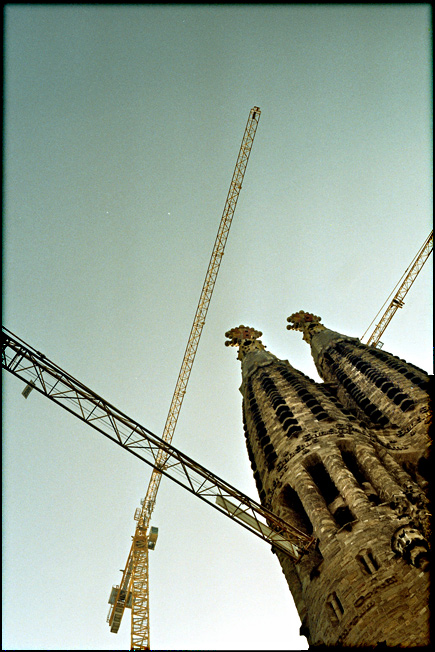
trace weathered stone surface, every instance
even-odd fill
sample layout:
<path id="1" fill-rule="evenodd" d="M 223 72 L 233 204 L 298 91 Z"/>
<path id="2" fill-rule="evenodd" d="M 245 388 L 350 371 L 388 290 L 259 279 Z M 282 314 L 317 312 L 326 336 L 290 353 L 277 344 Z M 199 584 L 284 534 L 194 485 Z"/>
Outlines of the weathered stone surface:
<path id="1" fill-rule="evenodd" d="M 285 361 L 263 351 L 257 341 L 250 352 L 250 343 L 238 351 L 242 363 L 242 384 L 244 427 L 248 452 L 262 503 L 290 523 L 317 540 L 297 563 L 277 550 L 278 558 L 301 618 L 301 634 L 306 636 L 311 646 L 385 646 L 413 647 L 429 645 L 429 589 L 428 552 L 430 532 L 425 463 L 428 459 L 430 414 L 427 389 L 428 377 L 423 371 L 388 353 L 371 350 L 356 340 L 323 328 L 305 338 L 311 343 L 316 365 L 325 383 L 316 383 Z"/>

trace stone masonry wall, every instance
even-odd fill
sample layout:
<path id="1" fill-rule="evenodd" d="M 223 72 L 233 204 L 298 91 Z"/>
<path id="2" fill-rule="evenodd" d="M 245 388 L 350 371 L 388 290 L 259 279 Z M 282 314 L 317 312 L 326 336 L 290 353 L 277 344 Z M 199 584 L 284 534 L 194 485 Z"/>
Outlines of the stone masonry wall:
<path id="1" fill-rule="evenodd" d="M 427 396 L 423 387 L 399 370 L 388 367 L 389 381 L 400 389 L 391 397 L 374 383 L 358 366 L 355 353 L 344 348 L 334 361 L 334 351 L 322 358 L 322 370 L 326 383 L 316 383 L 284 361 L 275 361 L 252 370 L 242 384 L 244 427 L 248 452 L 261 502 L 298 528 L 316 537 L 317 543 L 296 563 L 278 550 L 277 555 L 301 618 L 301 631 L 312 645 L 374 646 L 379 643 L 409 647 L 428 644 L 428 602 L 429 580 L 427 571 L 429 524 L 427 482 L 421 473 L 420 459 L 425 457 L 427 446 Z M 367 413 L 366 397 L 387 421 L 373 425 Z M 343 370 L 349 381 L 362 390 L 362 397 L 351 387 L 353 395 L 337 379 L 337 370 Z M 375 372 L 386 375 L 385 362 L 372 355 Z M 411 429 L 402 417 L 407 411 L 412 412 Z M 416 371 L 405 370 L 423 383 L 425 379 Z M 399 405 L 408 400 L 414 404 L 404 411 Z"/>

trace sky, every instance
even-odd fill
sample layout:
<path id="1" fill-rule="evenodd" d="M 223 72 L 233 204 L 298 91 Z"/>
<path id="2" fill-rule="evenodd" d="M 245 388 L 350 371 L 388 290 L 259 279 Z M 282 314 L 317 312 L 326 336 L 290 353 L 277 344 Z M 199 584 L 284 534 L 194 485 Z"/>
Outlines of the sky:
<path id="1" fill-rule="evenodd" d="M 235 349 L 224 347 L 225 331 L 242 323 L 262 331 L 266 348 L 319 382 L 309 348 L 300 333 L 286 331 L 286 317 L 301 309 L 320 315 L 327 328 L 361 338 L 432 230 L 432 188 L 431 17 L 429 4 L 387 5 L 79 5 L 9 4 L 5 5 L 3 197 L 3 325 L 158 436 L 162 433 L 251 107 L 258 106 L 262 112 L 241 192 L 174 438 L 174 446 L 258 501 L 244 440 L 241 415 L 240 368 Z M 23 399 L 23 383 L 3 370 L 3 649 L 126 650 L 130 648 L 130 612 L 126 612 L 118 634 L 110 633 L 106 620 L 111 586 L 120 582 L 134 530 L 134 512 L 146 492 L 152 469 L 36 392 Z M 308 650 L 289 589 L 270 546 L 169 480 L 162 479 L 152 522 L 160 530 L 156 549 L 150 553 L 150 622 L 152 650 Z M 383 336 L 384 349 L 433 373 L 432 318 L 432 259 L 428 260 Z"/>

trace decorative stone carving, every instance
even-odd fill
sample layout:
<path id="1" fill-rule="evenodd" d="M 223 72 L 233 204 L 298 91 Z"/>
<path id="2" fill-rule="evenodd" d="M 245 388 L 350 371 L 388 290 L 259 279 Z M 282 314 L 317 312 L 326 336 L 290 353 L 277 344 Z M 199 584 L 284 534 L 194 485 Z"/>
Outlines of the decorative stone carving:
<path id="1" fill-rule="evenodd" d="M 320 317 L 301 310 L 301 311 L 294 313 L 286 319 L 290 323 L 287 327 L 288 330 L 297 330 L 302 332 L 304 341 L 311 343 L 311 339 L 314 334 L 323 330 L 325 330 L 325 326 L 320 323 Z"/>

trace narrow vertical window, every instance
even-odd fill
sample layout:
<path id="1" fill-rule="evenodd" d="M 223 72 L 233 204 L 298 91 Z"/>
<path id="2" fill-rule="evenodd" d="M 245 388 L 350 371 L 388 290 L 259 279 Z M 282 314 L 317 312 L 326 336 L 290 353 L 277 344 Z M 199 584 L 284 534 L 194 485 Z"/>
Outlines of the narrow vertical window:
<path id="1" fill-rule="evenodd" d="M 313 531 L 313 527 L 311 522 L 305 511 L 305 510 L 296 491 L 291 488 L 290 485 L 286 485 L 281 495 L 281 499 L 284 506 L 289 512 L 289 521 L 295 525 L 299 529 L 307 534 L 311 535 Z"/>
<path id="2" fill-rule="evenodd" d="M 371 551 L 369 550 L 367 553 L 368 559 L 370 560 L 371 564 L 375 571 L 378 570 L 379 566 L 379 565 L 377 561 L 374 557 Z"/>
<path id="3" fill-rule="evenodd" d="M 379 564 L 373 554 L 371 550 L 365 550 L 358 555 L 357 558 L 362 568 L 366 574 L 374 574 L 379 568 Z"/>
<path id="4" fill-rule="evenodd" d="M 336 621 L 340 620 L 344 612 L 344 609 L 336 593 L 334 591 L 330 596 L 328 600 L 328 604 L 331 611 Z"/>

